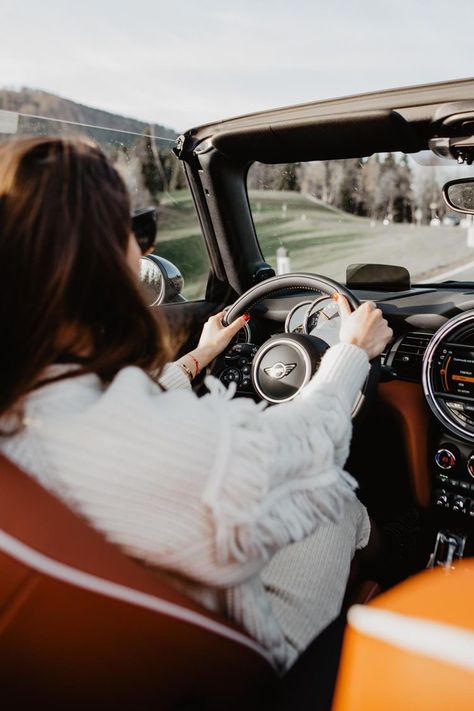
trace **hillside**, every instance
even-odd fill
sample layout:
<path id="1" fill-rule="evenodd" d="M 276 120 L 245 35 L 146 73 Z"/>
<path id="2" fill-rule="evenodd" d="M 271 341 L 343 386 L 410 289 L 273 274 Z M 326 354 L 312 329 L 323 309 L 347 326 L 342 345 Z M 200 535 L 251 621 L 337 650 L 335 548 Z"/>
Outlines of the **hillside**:
<path id="1" fill-rule="evenodd" d="M 289 249 L 292 271 L 320 273 L 340 281 L 345 281 L 347 264 L 369 262 L 383 264 L 387 263 L 403 265 L 407 268 L 415 282 L 444 270 L 453 263 L 453 254 L 459 260 L 470 261 L 472 252 L 466 242 L 466 230 L 459 227 L 419 225 L 403 223 L 384 224 L 380 221 L 371 220 L 344 212 L 302 193 L 291 191 L 251 190 L 249 194 L 253 217 L 259 242 L 266 260 L 276 269 L 276 249 L 282 245 Z"/>
<path id="2" fill-rule="evenodd" d="M 148 132 L 149 124 L 145 122 L 86 106 L 44 91 L 26 88 L 20 90 L 0 89 L 0 110 L 7 110 L 32 115 L 48 117 L 68 121 L 104 127 L 111 129 L 141 133 Z M 173 129 L 154 123 L 154 135 L 172 139 L 176 138 L 177 134 Z"/>
<path id="3" fill-rule="evenodd" d="M 293 271 L 318 273 L 345 282 L 347 264 L 368 262 L 399 264 L 408 268 L 414 282 L 434 276 L 452 265 L 454 258 L 467 262 L 473 258 L 466 241 L 466 230 L 460 227 L 419 225 L 398 223 L 389 225 L 345 213 L 307 195 L 290 191 L 250 190 L 249 197 L 258 238 L 265 259 L 276 269 L 276 251 L 281 244 L 288 248 Z M 161 196 L 160 203 L 158 241 L 155 252 L 180 266 L 185 281 L 184 295 L 188 298 L 198 298 L 203 294 L 208 266 L 208 260 L 203 246 L 191 196 L 188 191 L 181 190 Z"/>

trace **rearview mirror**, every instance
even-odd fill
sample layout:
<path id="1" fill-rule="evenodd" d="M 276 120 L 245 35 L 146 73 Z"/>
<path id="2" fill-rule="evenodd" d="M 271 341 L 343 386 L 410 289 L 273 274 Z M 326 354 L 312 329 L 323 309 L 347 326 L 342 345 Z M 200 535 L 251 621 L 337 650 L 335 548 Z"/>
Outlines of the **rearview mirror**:
<path id="1" fill-rule="evenodd" d="M 184 284 L 184 280 L 180 271 L 173 263 L 168 260 L 153 254 L 145 257 L 141 257 L 140 264 L 140 280 L 145 292 L 146 299 L 149 306 L 155 306 L 161 304 L 187 301 L 181 294 Z"/>
<path id="2" fill-rule="evenodd" d="M 450 208 L 455 211 L 470 214 L 474 214 L 474 177 L 472 178 L 468 178 L 453 180 L 446 183 L 443 187 L 443 196 L 445 201 Z"/>

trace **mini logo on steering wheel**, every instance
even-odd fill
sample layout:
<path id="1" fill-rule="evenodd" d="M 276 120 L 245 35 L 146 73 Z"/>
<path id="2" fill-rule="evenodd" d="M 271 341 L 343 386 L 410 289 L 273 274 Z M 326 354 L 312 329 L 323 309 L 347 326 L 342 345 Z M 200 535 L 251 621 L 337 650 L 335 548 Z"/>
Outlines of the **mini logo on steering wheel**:
<path id="1" fill-rule="evenodd" d="M 285 364 L 281 362 L 278 362 L 268 368 L 264 368 L 264 372 L 270 377 L 276 379 L 281 379 L 289 375 L 296 367 L 296 363 Z"/>

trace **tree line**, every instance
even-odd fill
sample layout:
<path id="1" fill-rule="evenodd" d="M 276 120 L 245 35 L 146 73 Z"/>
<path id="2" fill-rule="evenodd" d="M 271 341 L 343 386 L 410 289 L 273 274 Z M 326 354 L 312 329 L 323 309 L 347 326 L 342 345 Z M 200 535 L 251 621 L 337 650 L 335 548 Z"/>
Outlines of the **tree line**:
<path id="1" fill-rule="evenodd" d="M 380 221 L 429 223 L 432 219 L 441 218 L 447 213 L 440 189 L 445 179 L 442 169 L 432 167 L 414 171 L 406 155 L 388 153 L 383 155 L 376 154 L 367 158 L 361 158 L 278 165 L 254 164 L 249 172 L 248 185 L 250 189 L 284 190 L 297 191 L 314 197 L 329 205 L 349 213 Z"/>
<path id="2" fill-rule="evenodd" d="M 444 169 L 431 166 L 414 170 L 407 155 L 388 153 L 361 158 L 274 165 L 256 163 L 251 167 L 248 177 L 248 189 L 280 191 L 295 191 L 312 196 L 326 204 L 348 213 L 380 221 L 428 224 L 434 219 L 441 219 L 446 215 L 447 209 L 441 195 L 441 187 L 446 178 Z M 182 165 L 169 147 L 160 146 L 151 136 L 140 136 L 133 144 L 111 143 L 109 153 L 127 182 L 134 205 L 139 206 L 150 204 L 158 205 L 162 194 L 186 188 L 187 184 Z"/>
<path id="3" fill-rule="evenodd" d="M 183 168 L 181 163 L 174 154 L 169 146 L 163 147 L 151 136 L 143 135 L 131 144 L 116 142 L 105 148 L 109 156 L 122 175 L 128 187 L 134 206 L 159 205 L 161 195 L 185 188 L 187 184 Z"/>

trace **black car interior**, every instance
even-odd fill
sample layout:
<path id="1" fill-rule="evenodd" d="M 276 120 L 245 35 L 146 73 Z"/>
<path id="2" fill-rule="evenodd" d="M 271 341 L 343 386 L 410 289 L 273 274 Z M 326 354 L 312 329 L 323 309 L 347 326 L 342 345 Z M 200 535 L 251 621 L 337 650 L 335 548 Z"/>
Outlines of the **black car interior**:
<path id="1" fill-rule="evenodd" d="M 187 322 L 198 324 L 212 308 L 230 307 L 225 317 L 230 321 L 247 310 L 251 316 L 248 328 L 214 364 L 212 372 L 226 384 L 235 383 L 237 396 L 261 397 L 262 374 L 251 368 L 254 358 L 266 365 L 259 351 L 278 337 L 276 348 L 292 348 L 291 339 L 304 340 L 304 335 L 285 333 L 285 323 L 292 310 L 324 294 L 304 285 L 299 274 L 278 277 L 263 257 L 255 231 L 245 178 L 252 162 L 277 163 L 367 156 L 375 152 L 395 150 L 410 153 L 428 149 L 470 164 L 474 155 L 474 83 L 467 80 L 441 85 L 402 89 L 269 111 L 191 129 L 178 139 L 175 152 L 184 163 L 209 254 L 211 269 L 205 302 L 164 306 L 173 322 L 187 311 Z M 331 285 L 348 295 L 353 305 L 365 300 L 374 301 L 382 310 L 394 332 L 394 338 L 371 377 L 380 380 L 376 392 L 356 419 L 349 468 L 360 481 L 362 498 L 370 505 L 373 516 L 383 519 L 413 502 L 422 509 L 425 544 L 415 565 L 423 568 L 441 529 L 458 534 L 465 554 L 472 554 L 474 522 L 474 414 L 474 387 L 474 360 L 466 365 L 470 373 L 460 373 L 459 356 L 474 351 L 474 286 L 469 281 L 413 284 L 404 266 L 348 265 L 346 285 Z M 444 335 L 433 338 L 440 327 L 446 328 Z M 285 398 L 281 393 L 270 403 Z M 311 273 L 319 275 L 317 263 Z"/>

